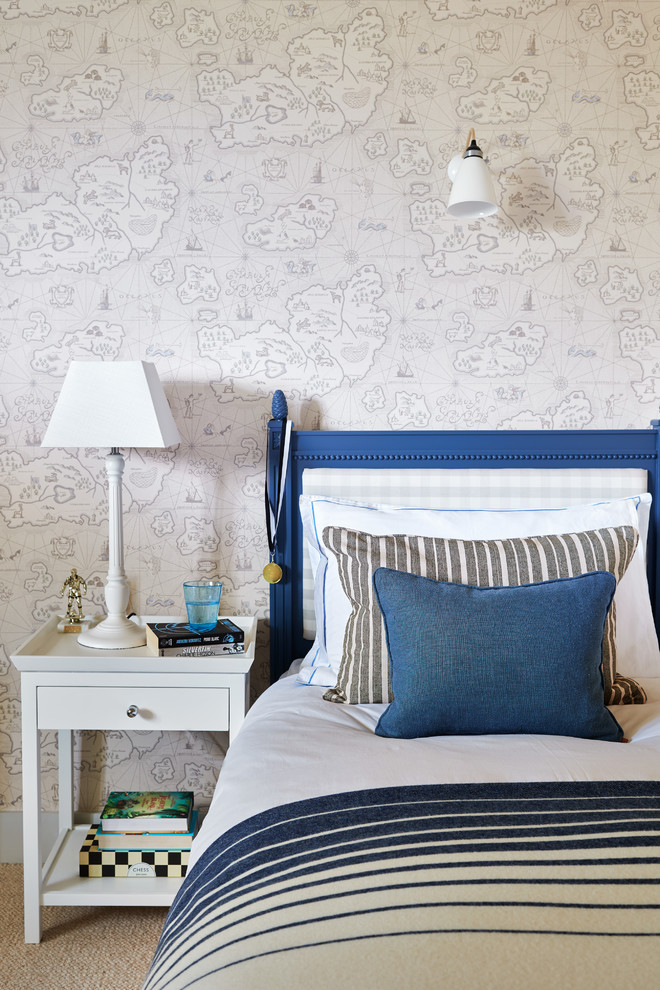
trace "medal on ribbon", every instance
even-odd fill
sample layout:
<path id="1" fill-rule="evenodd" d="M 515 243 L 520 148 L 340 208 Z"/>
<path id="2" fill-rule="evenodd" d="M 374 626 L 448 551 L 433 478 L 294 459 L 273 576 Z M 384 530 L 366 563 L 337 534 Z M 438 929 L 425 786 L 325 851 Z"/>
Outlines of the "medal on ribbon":
<path id="1" fill-rule="evenodd" d="M 273 394 L 272 409 L 273 419 L 277 425 L 273 431 L 268 433 L 266 456 L 265 501 L 266 524 L 269 552 L 269 561 L 264 567 L 262 573 L 265 580 L 270 584 L 278 583 L 283 577 L 282 567 L 275 561 L 277 531 L 284 494 L 288 461 L 289 447 L 292 424 L 287 418 L 289 410 L 282 390 L 278 390 Z M 275 491 L 273 500 L 269 490 L 269 481 L 272 475 L 270 459 L 270 442 L 279 447 L 278 461 L 275 474 Z"/>

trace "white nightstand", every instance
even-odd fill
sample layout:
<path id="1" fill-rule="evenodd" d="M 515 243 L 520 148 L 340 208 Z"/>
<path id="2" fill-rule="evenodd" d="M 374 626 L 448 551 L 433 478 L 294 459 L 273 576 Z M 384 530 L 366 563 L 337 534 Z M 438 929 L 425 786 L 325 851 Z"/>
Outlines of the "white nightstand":
<path id="1" fill-rule="evenodd" d="M 172 878 L 79 878 L 77 857 L 90 822 L 74 824 L 73 793 L 73 729 L 228 731 L 231 744 L 248 708 L 249 673 L 254 657 L 257 620 L 253 617 L 231 617 L 245 629 L 245 653 L 196 658 L 154 657 L 144 648 L 112 651 L 79 646 L 76 635 L 59 633 L 55 616 L 25 642 L 10 659 L 21 673 L 25 942 L 36 943 L 41 939 L 41 906 L 70 904 L 119 905 L 170 905 L 181 882 Z M 41 781 L 39 731 L 58 730 L 59 758 L 59 835 L 42 869 L 40 857 Z M 149 616 L 134 621 L 162 621 L 173 617 Z"/>

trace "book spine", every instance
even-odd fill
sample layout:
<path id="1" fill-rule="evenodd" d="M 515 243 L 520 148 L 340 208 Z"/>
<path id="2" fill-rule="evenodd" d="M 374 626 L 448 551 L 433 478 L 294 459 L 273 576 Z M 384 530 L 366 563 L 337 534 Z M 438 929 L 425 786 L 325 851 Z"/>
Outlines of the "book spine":
<path id="1" fill-rule="evenodd" d="M 199 633 L 183 632 L 179 634 L 166 633 L 161 635 L 157 631 L 149 629 L 148 634 L 157 644 L 159 648 L 172 648 L 182 646 L 191 646 L 225 644 L 235 644 L 244 642 L 244 632 L 236 626 L 236 631 L 215 631 L 207 633 Z"/>
<path id="2" fill-rule="evenodd" d="M 208 646 L 217 645 L 226 645 L 235 644 L 242 641 L 226 636 L 217 636 L 206 638 L 199 636 L 181 635 L 183 636 L 171 636 L 155 637 L 156 643 L 159 649 L 164 648 L 170 649 L 180 647 Z"/>
<path id="3" fill-rule="evenodd" d="M 158 649 L 157 655 L 164 657 L 198 657 L 242 654 L 246 651 L 243 643 L 236 643 L 234 644 L 226 643 L 224 644 L 206 644 L 182 646 L 178 646 L 167 648 L 161 645 Z"/>
<path id="4" fill-rule="evenodd" d="M 168 832 L 164 824 L 164 831 L 154 833 L 146 832 L 128 833 L 115 831 L 105 832 L 101 823 L 92 827 L 95 832 L 94 842 L 102 849 L 122 850 L 131 849 L 166 849 L 171 850 L 190 849 L 197 826 L 198 820 L 198 810 L 194 809 L 191 814 L 189 831 L 184 833 L 176 833 Z"/>

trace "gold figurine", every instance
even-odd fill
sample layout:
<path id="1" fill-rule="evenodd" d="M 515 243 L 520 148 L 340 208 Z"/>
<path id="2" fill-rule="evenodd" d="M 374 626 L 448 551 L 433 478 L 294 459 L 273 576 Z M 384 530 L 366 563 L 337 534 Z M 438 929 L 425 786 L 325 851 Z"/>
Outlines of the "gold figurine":
<path id="1" fill-rule="evenodd" d="M 80 626 L 84 619 L 82 608 L 82 595 L 87 593 L 87 587 L 86 582 L 82 577 L 78 575 L 76 568 L 72 568 L 70 576 L 64 581 L 60 594 L 62 595 L 66 592 L 68 597 L 67 606 L 67 612 L 63 622 L 68 625 L 75 625 Z"/>

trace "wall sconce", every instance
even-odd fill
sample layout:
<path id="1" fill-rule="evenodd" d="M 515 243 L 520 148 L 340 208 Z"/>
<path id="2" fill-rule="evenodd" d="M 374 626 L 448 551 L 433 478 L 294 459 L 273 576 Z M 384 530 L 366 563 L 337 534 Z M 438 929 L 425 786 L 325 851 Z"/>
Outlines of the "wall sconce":
<path id="1" fill-rule="evenodd" d="M 464 153 L 453 157 L 448 166 L 448 173 L 452 183 L 452 187 L 447 206 L 447 211 L 451 216 L 463 219 L 485 217 L 496 213 L 498 208 L 495 199 L 495 193 L 492 179 L 481 150 L 476 142 L 475 129 L 470 129 Z"/>

